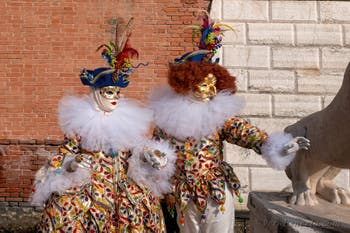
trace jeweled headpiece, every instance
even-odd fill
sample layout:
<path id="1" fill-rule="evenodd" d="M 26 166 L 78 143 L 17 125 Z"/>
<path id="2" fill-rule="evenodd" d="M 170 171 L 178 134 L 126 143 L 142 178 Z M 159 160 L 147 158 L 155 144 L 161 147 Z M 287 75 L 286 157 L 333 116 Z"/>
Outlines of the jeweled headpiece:
<path id="1" fill-rule="evenodd" d="M 175 63 L 182 63 L 188 61 L 198 62 L 205 61 L 213 62 L 212 58 L 216 54 L 218 49 L 222 46 L 222 37 L 224 32 L 230 30 L 235 31 L 232 27 L 226 24 L 217 23 L 212 19 L 209 16 L 208 12 L 204 11 L 200 11 L 200 15 L 199 15 L 202 20 L 202 25 L 192 25 L 188 27 L 193 29 L 192 34 L 192 42 L 197 35 L 200 35 L 200 39 L 198 45 L 197 43 L 198 50 L 186 53 L 179 58 L 175 59 Z M 217 63 L 219 62 L 219 57 L 214 62 Z"/>
<path id="2" fill-rule="evenodd" d="M 87 70 L 84 68 L 81 72 L 80 77 L 83 84 L 99 88 L 109 86 L 118 86 L 124 88 L 128 86 L 129 82 L 129 74 L 133 72 L 133 68 L 137 68 L 138 66 L 134 67 L 131 63 L 131 58 L 138 57 L 138 52 L 129 45 L 129 40 L 131 33 L 131 26 L 133 19 L 132 17 L 127 24 L 122 32 L 121 32 L 117 25 L 116 31 L 115 42 L 109 42 L 109 44 L 103 44 L 97 48 L 97 51 L 102 50 L 101 56 L 107 61 L 110 67 L 102 67 L 92 70 Z"/>

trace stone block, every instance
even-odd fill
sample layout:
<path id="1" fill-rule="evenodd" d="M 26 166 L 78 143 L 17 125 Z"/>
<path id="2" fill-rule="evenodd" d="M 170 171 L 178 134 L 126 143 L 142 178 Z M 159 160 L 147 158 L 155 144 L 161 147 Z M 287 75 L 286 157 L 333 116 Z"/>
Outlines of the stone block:
<path id="1" fill-rule="evenodd" d="M 350 189 L 349 176 L 349 169 L 343 169 L 334 179 L 335 183 L 339 186 L 346 189 Z"/>
<path id="2" fill-rule="evenodd" d="M 244 46 L 236 45 L 238 46 L 231 47 L 227 46 L 223 46 L 223 62 L 224 66 L 229 67 L 246 67 L 265 68 L 269 67 L 269 48 L 266 46 Z"/>
<path id="3" fill-rule="evenodd" d="M 327 69 L 336 69 L 344 71 L 348 64 L 350 60 L 350 49 L 348 48 L 322 48 L 322 68 Z"/>
<path id="4" fill-rule="evenodd" d="M 228 23 L 224 22 L 224 23 L 229 25 L 234 28 L 234 31 L 229 30 L 225 32 L 224 36 L 222 37 L 223 39 L 223 44 L 246 44 L 246 27 L 245 23 Z"/>
<path id="5" fill-rule="evenodd" d="M 249 118 L 251 124 L 256 126 L 261 129 L 266 131 L 269 134 L 279 131 L 283 131 L 286 126 L 293 124 L 297 121 L 298 121 L 298 118 Z"/>
<path id="6" fill-rule="evenodd" d="M 321 98 L 320 96 L 298 95 L 275 95 L 274 98 L 274 115 L 276 116 L 289 117 L 304 117 L 308 115 L 317 111 L 321 110 Z"/>
<path id="7" fill-rule="evenodd" d="M 17 202 L 9 202 L 9 206 L 11 207 L 15 207 L 19 206 L 19 203 Z"/>
<path id="8" fill-rule="evenodd" d="M 310 45 L 314 46 L 319 45 L 341 45 L 342 43 L 342 38 L 341 25 L 335 24 L 296 24 L 296 44 L 299 45 Z"/>
<path id="9" fill-rule="evenodd" d="M 249 84 L 248 89 L 253 90 L 265 92 L 295 92 L 295 80 L 293 71 L 273 70 L 249 70 Z"/>
<path id="10" fill-rule="evenodd" d="M 268 19 L 268 1 L 256 1 L 234 0 L 236 1 L 228 0 L 223 0 L 223 18 L 224 20 L 228 19 L 241 20 L 247 21 L 248 20 L 260 20 L 267 21 Z"/>
<path id="11" fill-rule="evenodd" d="M 260 221 L 261 218 L 262 220 L 262 216 L 255 216 L 255 215 L 251 213 L 250 216 L 249 222 L 250 228 L 250 232 L 255 233 L 271 233 L 271 229 L 267 229 L 266 225 L 266 221 Z"/>
<path id="12" fill-rule="evenodd" d="M 241 183 L 241 191 L 245 193 L 248 193 L 250 190 L 249 171 L 248 167 L 244 167 L 234 166 L 233 164 L 233 169 L 239 179 Z"/>
<path id="13" fill-rule="evenodd" d="M 212 0 L 211 4 L 211 8 L 210 13 L 211 18 L 218 19 L 222 19 L 222 0 Z"/>
<path id="14" fill-rule="evenodd" d="M 350 25 L 343 25 L 344 41 L 344 45 L 350 45 Z"/>
<path id="15" fill-rule="evenodd" d="M 248 26 L 248 41 L 253 44 L 292 44 L 293 42 L 293 24 L 271 23 L 249 23 Z"/>
<path id="16" fill-rule="evenodd" d="M 230 74 L 236 77 L 236 81 L 237 91 L 241 92 L 242 90 L 243 92 L 247 91 L 248 75 L 248 71 L 243 69 L 229 69 L 227 70 L 231 73 Z"/>
<path id="17" fill-rule="evenodd" d="M 313 93 L 330 94 L 337 93 L 342 83 L 343 77 L 343 73 L 324 73 L 320 74 L 319 72 L 309 71 L 298 71 L 297 74 L 297 80 L 298 92 L 309 93 Z"/>
<path id="18" fill-rule="evenodd" d="M 321 21 L 327 23 L 340 21 L 341 22 L 350 22 L 350 2 L 346 1 L 321 1 L 319 2 L 320 6 L 320 17 Z"/>
<path id="19" fill-rule="evenodd" d="M 251 181 L 251 190 L 256 191 L 256 190 L 265 191 L 280 191 L 284 188 L 291 183 L 291 182 L 286 175 L 284 171 L 278 171 L 271 168 L 265 167 L 267 168 L 259 167 L 250 167 Z"/>
<path id="20" fill-rule="evenodd" d="M 257 116 L 270 116 L 272 112 L 271 103 L 271 95 L 267 94 L 251 94 L 241 93 L 240 96 L 242 96 L 245 100 L 246 105 L 242 111 L 242 115 Z"/>
<path id="21" fill-rule="evenodd" d="M 293 68 L 314 69 L 318 69 L 319 67 L 319 50 L 316 48 L 294 48 L 284 47 L 280 48 L 276 47 L 278 48 L 272 48 L 272 67 L 277 68 Z"/>
<path id="22" fill-rule="evenodd" d="M 331 96 L 325 96 L 324 99 L 323 108 L 324 108 L 330 104 L 334 98 L 336 96 L 333 95 Z"/>
<path id="23" fill-rule="evenodd" d="M 35 208 L 33 207 L 32 206 L 30 202 L 20 202 L 19 201 L 18 206 L 23 207 L 27 207 L 31 209 Z"/>
<path id="24" fill-rule="evenodd" d="M 259 155 L 252 150 L 250 149 L 246 149 L 232 144 L 226 143 L 225 150 L 225 160 L 231 164 L 236 165 L 264 165 L 265 167 L 266 163 L 265 160 Z"/>
<path id="25" fill-rule="evenodd" d="M 9 206 L 9 202 L 0 202 L 0 208 L 4 208 Z"/>
<path id="26" fill-rule="evenodd" d="M 316 1 L 271 1 L 271 16 L 272 20 L 281 21 L 316 21 L 317 19 L 317 10 Z"/>
<path id="27" fill-rule="evenodd" d="M 270 232 L 311 233 L 347 232 L 350 232 L 350 216 L 348 206 L 333 204 L 319 199 L 319 204 L 311 207 L 309 206 L 303 206 L 291 205 L 287 203 L 290 193 L 270 192 L 251 192 L 249 195 L 248 206 L 250 213 L 250 232 L 254 233 Z"/>

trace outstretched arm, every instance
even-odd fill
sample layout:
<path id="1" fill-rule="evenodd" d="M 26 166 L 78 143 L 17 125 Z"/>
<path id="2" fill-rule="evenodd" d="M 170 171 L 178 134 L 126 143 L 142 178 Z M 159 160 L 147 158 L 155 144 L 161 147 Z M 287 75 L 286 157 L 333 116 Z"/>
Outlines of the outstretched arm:
<path id="1" fill-rule="evenodd" d="M 261 146 L 266 140 L 268 136 L 266 132 L 252 125 L 245 120 L 240 118 L 231 118 L 226 121 L 222 130 L 222 134 L 225 140 L 230 143 L 249 149 L 252 149 L 259 154 L 261 154 Z"/>
<path id="2" fill-rule="evenodd" d="M 265 159 L 270 166 L 276 169 L 281 170 L 285 169 L 290 163 L 294 158 L 298 150 L 303 149 L 307 150 L 310 146 L 310 141 L 303 137 L 298 137 L 294 138 L 291 134 L 284 133 L 282 132 L 269 135 L 255 126 L 250 125 L 246 120 L 237 118 L 231 118 L 225 122 L 223 129 L 223 134 L 226 140 L 231 143 L 241 146 L 245 148 L 252 149 L 258 153 Z"/>

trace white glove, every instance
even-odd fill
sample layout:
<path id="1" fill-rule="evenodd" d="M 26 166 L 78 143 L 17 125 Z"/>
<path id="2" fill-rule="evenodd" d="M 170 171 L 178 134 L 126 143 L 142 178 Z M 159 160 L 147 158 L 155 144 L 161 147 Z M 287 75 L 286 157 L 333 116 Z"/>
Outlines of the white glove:
<path id="1" fill-rule="evenodd" d="M 286 154 L 290 154 L 299 151 L 300 149 L 307 150 L 310 148 L 310 140 L 304 137 L 299 136 L 294 138 L 293 139 L 283 146 L 283 150 L 285 153 Z"/>
<path id="2" fill-rule="evenodd" d="M 81 155 L 76 155 L 75 158 L 69 161 L 68 162 L 65 166 L 67 172 L 75 172 L 78 168 L 79 167 L 83 168 L 87 168 L 87 169 L 91 167 L 91 161 L 87 158 L 86 158 L 87 156 L 83 154 L 79 154 Z"/>
<path id="3" fill-rule="evenodd" d="M 145 159 L 152 167 L 157 169 L 159 170 L 164 167 L 165 167 L 168 161 L 166 154 L 156 149 L 154 150 L 145 149 L 143 154 Z"/>

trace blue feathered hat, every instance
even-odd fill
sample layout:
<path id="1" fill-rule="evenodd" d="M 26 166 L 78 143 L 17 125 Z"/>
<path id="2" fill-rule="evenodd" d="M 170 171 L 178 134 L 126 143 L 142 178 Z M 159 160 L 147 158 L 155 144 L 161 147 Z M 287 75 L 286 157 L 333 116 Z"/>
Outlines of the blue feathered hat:
<path id="1" fill-rule="evenodd" d="M 119 72 L 114 69 L 102 67 L 94 70 L 89 70 L 83 69 L 80 75 L 81 81 L 84 85 L 93 86 L 99 88 L 105 87 L 108 86 L 116 86 L 124 88 L 128 86 L 129 82 L 128 78 L 130 78 L 128 74 L 123 72 Z"/>
<path id="2" fill-rule="evenodd" d="M 215 23 L 209 16 L 208 12 L 204 11 L 200 11 L 201 14 L 200 17 L 202 20 L 202 25 L 192 25 L 187 27 L 193 29 L 192 36 L 192 41 L 198 35 L 200 35 L 200 40 L 198 44 L 197 43 L 198 50 L 192 52 L 188 52 L 183 55 L 179 58 L 174 59 L 175 63 L 192 62 L 196 62 L 207 61 L 211 63 L 213 62 L 218 63 L 219 61 L 219 57 L 214 61 L 212 61 L 213 56 L 217 53 L 217 51 L 222 45 L 222 37 L 223 33 L 229 30 L 235 31 L 232 27 L 226 24 L 220 23 Z"/>
<path id="3" fill-rule="evenodd" d="M 138 52 L 129 46 L 130 29 L 133 19 L 132 17 L 127 24 L 121 36 L 118 35 L 118 26 L 116 30 L 116 34 L 115 43 L 111 42 L 108 44 L 103 44 L 98 47 L 97 51 L 102 50 L 102 56 L 108 63 L 110 67 L 102 67 L 92 70 L 88 70 L 84 68 L 81 72 L 80 76 L 81 82 L 85 85 L 91 86 L 99 88 L 109 86 L 116 86 L 124 88 L 128 86 L 129 82 L 129 74 L 133 72 L 133 68 L 137 68 L 141 65 L 146 65 L 141 63 L 134 67 L 131 63 L 131 58 L 138 57 Z"/>

